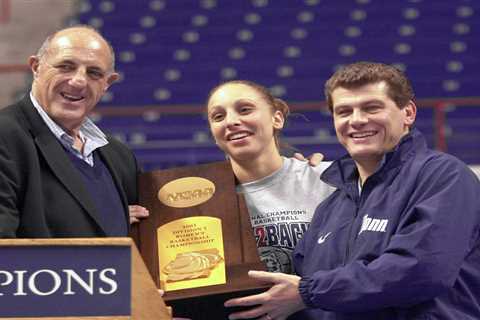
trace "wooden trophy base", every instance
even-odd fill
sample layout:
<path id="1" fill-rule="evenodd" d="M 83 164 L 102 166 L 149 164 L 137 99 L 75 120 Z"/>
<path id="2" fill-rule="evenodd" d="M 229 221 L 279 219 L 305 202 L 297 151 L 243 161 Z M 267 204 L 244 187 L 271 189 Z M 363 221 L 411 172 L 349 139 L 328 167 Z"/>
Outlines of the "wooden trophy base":
<path id="1" fill-rule="evenodd" d="M 177 317 L 188 318 L 194 320 L 203 320 L 228 319 L 229 314 L 245 309 L 251 308 L 232 307 L 228 308 L 224 307 L 225 301 L 233 298 L 242 297 L 263 292 L 268 290 L 269 286 L 263 285 L 245 276 L 249 270 L 265 270 L 264 263 L 252 263 L 229 267 L 227 274 L 228 284 L 180 290 L 181 292 L 172 291 L 165 294 L 164 297 L 165 303 L 172 308 L 173 317 Z"/>

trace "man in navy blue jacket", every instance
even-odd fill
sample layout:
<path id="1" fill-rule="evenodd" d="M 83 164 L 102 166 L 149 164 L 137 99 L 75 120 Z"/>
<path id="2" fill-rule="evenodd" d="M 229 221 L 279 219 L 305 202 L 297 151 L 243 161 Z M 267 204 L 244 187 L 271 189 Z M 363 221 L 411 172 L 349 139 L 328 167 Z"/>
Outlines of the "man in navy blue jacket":
<path id="1" fill-rule="evenodd" d="M 332 112 L 337 136 L 340 142 L 348 151 L 348 155 L 335 161 L 320 178 L 338 189 L 319 206 L 310 227 L 294 251 L 294 262 L 298 276 L 251 271 L 251 276 L 274 284 L 270 290 L 262 294 L 228 301 L 227 306 L 260 305 L 250 310 L 232 314 L 231 319 L 258 317 L 265 320 L 283 319 L 298 311 L 293 317 L 305 319 L 480 319 L 480 184 L 477 177 L 464 163 L 452 156 L 428 149 L 421 133 L 413 127 L 416 115 L 413 91 L 407 78 L 395 68 L 379 63 L 360 62 L 349 65 L 336 72 L 327 82 L 325 88 L 328 106 Z"/>

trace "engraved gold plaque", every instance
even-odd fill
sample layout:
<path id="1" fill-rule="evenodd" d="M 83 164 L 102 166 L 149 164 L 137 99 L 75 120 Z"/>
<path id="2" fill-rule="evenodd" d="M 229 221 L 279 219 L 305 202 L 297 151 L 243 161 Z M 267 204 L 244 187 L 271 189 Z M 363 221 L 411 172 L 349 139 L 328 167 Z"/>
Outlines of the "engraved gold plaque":
<path id="1" fill-rule="evenodd" d="M 184 177 L 171 181 L 163 186 L 158 193 L 158 199 L 166 206 L 177 208 L 183 208 L 192 207 L 203 203 L 209 200 L 215 194 L 215 184 L 207 179 L 199 177 Z"/>
<path id="2" fill-rule="evenodd" d="M 160 280 L 161 288 L 166 291 L 206 286 L 226 283 L 226 274 L 224 260 L 224 251 L 221 219 L 215 217 L 199 216 L 174 220 L 157 228 Z"/>

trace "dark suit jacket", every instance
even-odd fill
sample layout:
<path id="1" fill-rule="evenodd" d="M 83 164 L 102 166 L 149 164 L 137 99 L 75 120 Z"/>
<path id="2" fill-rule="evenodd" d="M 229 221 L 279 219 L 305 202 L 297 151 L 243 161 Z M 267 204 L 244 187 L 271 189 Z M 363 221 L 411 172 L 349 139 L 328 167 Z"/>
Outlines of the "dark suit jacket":
<path id="1" fill-rule="evenodd" d="M 0 111 L 0 238 L 11 237 L 25 238 L 66 237 L 101 237 L 108 236 L 101 224 L 98 213 L 81 177 L 61 145 L 35 109 L 28 94 L 23 100 Z M 97 150 L 110 172 L 123 203 L 124 211 L 122 217 L 128 225 L 128 204 L 137 203 L 137 164 L 133 153 L 120 142 L 109 138 L 109 144 Z"/>

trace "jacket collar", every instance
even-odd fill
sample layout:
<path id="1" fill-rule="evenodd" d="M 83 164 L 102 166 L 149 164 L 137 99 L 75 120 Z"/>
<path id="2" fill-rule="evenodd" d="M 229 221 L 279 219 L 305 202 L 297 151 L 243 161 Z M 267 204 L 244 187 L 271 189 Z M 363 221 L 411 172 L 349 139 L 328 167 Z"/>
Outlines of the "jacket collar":
<path id="1" fill-rule="evenodd" d="M 396 171 L 397 168 L 409 158 L 413 156 L 418 149 L 426 149 L 426 142 L 423 136 L 419 130 L 413 128 L 409 133 L 402 138 L 397 146 L 391 151 L 385 154 L 385 160 L 380 168 L 369 179 L 374 178 L 384 179 L 386 175 Z M 358 172 L 355 164 L 352 158 L 348 154 L 333 162 L 331 166 L 321 175 L 321 179 L 325 182 L 338 188 L 350 191 L 357 188 Z"/>

